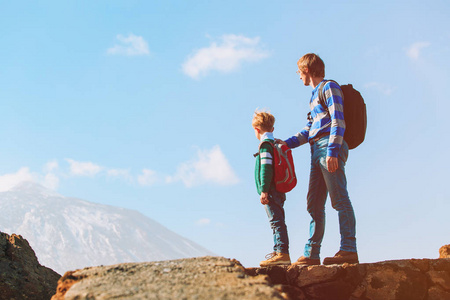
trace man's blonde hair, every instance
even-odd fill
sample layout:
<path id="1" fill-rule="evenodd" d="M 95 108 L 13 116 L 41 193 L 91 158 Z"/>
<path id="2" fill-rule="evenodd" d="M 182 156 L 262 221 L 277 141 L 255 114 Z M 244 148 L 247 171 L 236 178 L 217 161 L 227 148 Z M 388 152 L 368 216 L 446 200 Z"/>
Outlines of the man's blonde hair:
<path id="1" fill-rule="evenodd" d="M 269 112 L 256 110 L 254 114 L 252 122 L 252 126 L 255 128 L 259 128 L 267 132 L 271 131 L 273 129 L 275 121 L 275 117 Z"/>
<path id="2" fill-rule="evenodd" d="M 301 57 L 297 63 L 299 70 L 304 71 L 305 71 L 307 68 L 312 77 L 325 77 L 325 65 L 322 59 L 316 54 L 312 53 L 308 53 Z"/>

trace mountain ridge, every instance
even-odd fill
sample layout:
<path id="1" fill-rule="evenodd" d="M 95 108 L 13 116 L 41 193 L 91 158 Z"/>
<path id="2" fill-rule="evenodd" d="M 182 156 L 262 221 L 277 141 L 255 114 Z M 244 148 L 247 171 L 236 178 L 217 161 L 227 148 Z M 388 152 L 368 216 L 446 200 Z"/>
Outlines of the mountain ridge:
<path id="1" fill-rule="evenodd" d="M 0 193 L 0 205 L 4 212 L 0 217 L 0 229 L 4 232 L 10 233 L 19 232 L 28 240 L 35 251 L 41 263 L 60 273 L 71 270 L 89 266 L 114 264 L 124 262 L 137 262 L 174 259 L 211 255 L 211 252 L 199 245 L 171 231 L 162 225 L 137 211 L 108 205 L 99 204 L 84 200 L 71 197 L 66 197 L 32 182 L 25 182 L 7 191 Z"/>

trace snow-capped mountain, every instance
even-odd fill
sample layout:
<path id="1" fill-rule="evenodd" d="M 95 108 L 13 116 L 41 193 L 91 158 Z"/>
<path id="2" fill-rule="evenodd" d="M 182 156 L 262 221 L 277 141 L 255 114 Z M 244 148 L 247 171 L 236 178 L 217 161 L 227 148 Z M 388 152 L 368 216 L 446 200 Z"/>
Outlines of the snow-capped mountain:
<path id="1" fill-rule="evenodd" d="M 0 193 L 0 231 L 10 234 L 14 233 L 22 235 L 30 244 L 42 265 L 49 267 L 62 275 L 65 271 L 97 265 L 106 265 L 127 262 L 136 262 L 162 260 L 212 255 L 212 253 L 195 243 L 169 230 L 163 226 L 138 212 L 133 210 L 98 204 L 74 198 L 65 197 L 32 182 L 25 182 L 8 191 Z"/>

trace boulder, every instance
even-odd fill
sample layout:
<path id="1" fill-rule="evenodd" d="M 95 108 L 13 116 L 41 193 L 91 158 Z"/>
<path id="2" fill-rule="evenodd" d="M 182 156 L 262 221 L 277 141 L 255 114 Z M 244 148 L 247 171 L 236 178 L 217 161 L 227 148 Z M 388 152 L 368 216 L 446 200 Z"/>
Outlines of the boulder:
<path id="1" fill-rule="evenodd" d="M 116 299 L 114 300 L 137 299 L 256 299 L 285 299 L 284 292 L 269 284 L 266 276 L 249 276 L 245 274 L 245 269 L 238 261 L 217 257 L 203 257 L 198 258 L 142 263 L 128 263 L 106 266 L 92 267 L 65 273 L 58 283 L 57 293 L 53 296 L 51 300 Z"/>
<path id="2" fill-rule="evenodd" d="M 439 250 L 440 258 L 450 258 L 450 243 L 449 245 L 445 245 L 440 248 Z"/>
<path id="3" fill-rule="evenodd" d="M 19 235 L 12 234 L 11 236 L 0 231 L 0 299 L 9 300 L 13 299 L 17 300 L 22 299 L 50 299 L 55 292 L 58 280 L 61 276 L 52 270 L 39 264 L 37 257 L 27 241 Z"/>

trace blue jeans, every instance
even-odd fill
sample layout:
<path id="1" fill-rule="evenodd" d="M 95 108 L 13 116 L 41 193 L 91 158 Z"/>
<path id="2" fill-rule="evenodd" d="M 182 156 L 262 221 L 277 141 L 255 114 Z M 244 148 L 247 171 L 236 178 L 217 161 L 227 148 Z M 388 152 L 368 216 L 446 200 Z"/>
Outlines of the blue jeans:
<path id="1" fill-rule="evenodd" d="M 283 208 L 286 197 L 284 193 L 281 193 L 275 190 L 269 192 L 269 204 L 264 205 L 269 219 L 270 225 L 273 231 L 274 245 L 274 252 L 284 253 L 289 254 L 289 243 L 287 231 L 287 227 L 285 221 L 285 213 Z"/>
<path id="2" fill-rule="evenodd" d="M 345 165 L 348 155 L 348 144 L 344 141 L 341 147 L 338 157 L 339 168 L 333 173 L 328 172 L 326 164 L 327 151 L 329 136 L 325 136 L 314 143 L 311 147 L 311 166 L 309 188 L 307 196 L 307 209 L 312 218 L 310 225 L 310 237 L 305 247 L 304 256 L 316 259 L 320 259 L 320 249 L 324 234 L 325 226 L 325 204 L 329 192 L 331 201 L 333 208 L 338 211 L 341 240 L 340 250 L 353 252 L 357 252 L 356 245 L 356 222 L 353 208 L 348 195 L 346 178 L 345 173 Z"/>

